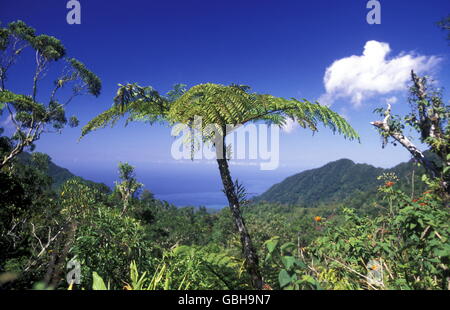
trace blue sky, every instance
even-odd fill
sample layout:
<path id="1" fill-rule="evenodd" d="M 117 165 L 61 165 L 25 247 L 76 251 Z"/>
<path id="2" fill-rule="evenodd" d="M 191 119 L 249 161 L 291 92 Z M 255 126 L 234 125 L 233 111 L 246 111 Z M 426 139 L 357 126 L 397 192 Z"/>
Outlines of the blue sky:
<path id="1" fill-rule="evenodd" d="M 450 12 L 450 2 L 446 0 L 412 1 L 396 0 L 381 0 L 382 25 L 369 25 L 366 21 L 366 0 L 273 1 L 266 0 L 252 1 L 177 1 L 173 0 L 157 1 L 93 1 L 81 0 L 81 25 L 68 25 L 66 21 L 66 0 L 46 0 L 34 1 L 1 1 L 0 18 L 3 24 L 20 19 L 37 29 L 37 33 L 45 33 L 61 39 L 69 55 L 81 60 L 103 80 L 103 89 L 100 98 L 86 97 L 77 98 L 68 108 L 69 114 L 77 115 L 82 126 L 99 113 L 110 107 L 119 83 L 136 82 L 142 85 L 150 85 L 165 93 L 176 83 L 184 83 L 190 86 L 206 82 L 229 84 L 238 83 L 249 85 L 256 91 L 284 97 L 331 100 L 331 108 L 344 115 L 361 136 L 361 143 L 350 142 L 323 129 L 313 137 L 310 132 L 297 128 L 282 134 L 280 142 L 280 167 L 278 171 L 257 172 L 257 167 L 233 168 L 250 186 L 258 180 L 268 180 L 254 190 L 259 191 L 285 176 L 344 157 L 382 167 L 390 167 L 410 158 L 405 150 L 390 146 L 382 151 L 379 136 L 368 122 L 378 119 L 371 111 L 390 100 L 396 113 L 405 113 L 408 108 L 403 75 L 413 67 L 417 70 L 432 74 L 441 87 L 449 85 L 449 47 L 444 34 L 435 24 Z M 136 166 L 146 185 L 156 192 L 169 194 L 170 180 L 186 176 L 186 183 L 203 183 L 189 178 L 193 171 L 205 171 L 207 180 L 219 176 L 214 166 L 206 164 L 175 164 L 171 158 L 170 147 L 173 140 L 168 127 L 132 124 L 125 129 L 121 126 L 96 131 L 77 143 L 81 128 L 67 129 L 60 135 L 47 135 L 38 142 L 37 151 L 48 153 L 56 163 L 84 176 L 110 183 L 118 161 L 127 161 Z M 32 55 L 25 54 L 11 73 L 7 87 L 15 91 L 29 93 L 32 79 Z M 356 84 L 352 76 L 366 76 L 367 82 Z M 41 95 L 47 94 L 45 88 L 52 80 L 50 70 L 49 81 L 43 81 Z M 210 192 L 217 192 L 221 184 L 214 181 Z M 163 187 L 158 179 L 164 174 L 168 174 Z M 330 80 L 323 81 L 328 68 Z"/>

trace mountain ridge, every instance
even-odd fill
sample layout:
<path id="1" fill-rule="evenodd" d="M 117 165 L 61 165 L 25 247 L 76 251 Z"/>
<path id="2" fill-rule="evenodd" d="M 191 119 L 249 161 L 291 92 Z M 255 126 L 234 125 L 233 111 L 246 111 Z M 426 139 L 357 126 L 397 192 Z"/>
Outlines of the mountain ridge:
<path id="1" fill-rule="evenodd" d="M 391 168 L 380 168 L 369 164 L 361 163 L 356 163 L 350 159 L 344 158 L 330 162 L 318 168 L 311 169 L 295 174 L 272 186 L 265 192 L 253 198 L 253 201 L 258 202 L 280 203 L 291 205 L 300 205 L 306 207 L 315 207 L 329 205 L 346 204 L 350 206 L 358 206 L 371 204 L 376 201 L 377 188 L 382 183 L 376 178 L 384 173 L 394 173 L 399 177 L 400 181 L 398 185 L 401 189 L 414 195 L 413 191 L 419 191 L 425 188 L 419 177 L 424 173 L 423 168 L 416 166 L 413 160 L 401 163 Z M 414 186 L 412 186 L 412 179 L 414 176 Z"/>
<path id="2" fill-rule="evenodd" d="M 50 156 L 49 160 L 47 174 L 51 177 L 53 182 L 52 186 L 55 190 L 61 187 L 61 185 L 70 179 L 76 178 L 81 180 L 91 185 L 95 186 L 104 191 L 110 191 L 109 187 L 103 183 L 100 183 L 84 179 L 84 178 L 76 175 L 66 168 L 59 166 L 54 163 Z M 32 159 L 32 154 L 27 152 L 23 152 L 17 156 L 20 162 L 26 165 L 30 163 Z"/>

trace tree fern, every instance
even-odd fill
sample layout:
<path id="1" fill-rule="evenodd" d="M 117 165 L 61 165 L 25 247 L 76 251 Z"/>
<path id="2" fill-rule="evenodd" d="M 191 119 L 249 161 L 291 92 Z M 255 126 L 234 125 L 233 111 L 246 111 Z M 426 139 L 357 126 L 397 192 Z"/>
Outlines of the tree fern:
<path id="1" fill-rule="evenodd" d="M 202 117 L 203 128 L 210 124 L 217 124 L 222 127 L 228 125 L 238 126 L 253 121 L 264 121 L 269 124 L 273 124 L 281 126 L 289 119 L 295 120 L 301 127 L 308 128 L 313 131 L 317 131 L 319 123 L 325 126 L 349 139 L 359 139 L 358 135 L 345 119 L 327 107 L 316 103 L 312 103 L 305 99 L 301 101 L 294 98 L 288 99 L 266 95 L 257 94 L 248 92 L 248 87 L 227 86 L 208 83 L 194 86 L 186 92 L 180 91 L 179 87 L 169 92 L 170 96 L 162 96 L 151 87 L 142 87 L 136 84 L 120 85 L 112 107 L 93 119 L 83 128 L 82 136 L 96 129 L 105 127 L 109 124 L 114 125 L 121 118 L 128 114 L 128 121 L 146 121 L 152 123 L 160 121 L 172 124 L 179 122 L 189 125 L 191 120 L 196 116 Z M 174 93 L 180 94 L 177 99 Z"/>
<path id="2" fill-rule="evenodd" d="M 104 127 L 109 124 L 114 125 L 118 119 L 128 114 L 127 122 L 133 120 L 150 122 L 161 121 L 169 124 L 182 123 L 192 128 L 189 139 L 193 156 L 196 140 L 193 134 L 196 129 L 201 131 L 204 142 L 216 143 L 217 138 L 221 138 L 222 148 L 216 144 L 217 160 L 223 185 L 236 226 L 240 234 L 242 246 L 245 258 L 245 264 L 254 288 L 261 289 L 263 285 L 259 269 L 258 257 L 252 243 L 239 208 L 242 203 L 241 188 L 232 181 L 226 156 L 225 136 L 230 125 L 235 129 L 240 126 L 250 122 L 264 121 L 268 124 L 283 126 L 289 119 L 294 120 L 303 128 L 308 128 L 314 132 L 318 130 L 320 124 L 350 139 L 359 139 L 358 135 L 345 119 L 327 107 L 317 103 L 313 104 L 307 100 L 287 99 L 263 94 L 251 93 L 248 86 L 234 84 L 229 86 L 207 83 L 197 85 L 185 91 L 184 87 L 176 87 L 166 96 L 162 96 L 151 87 L 142 87 L 136 84 L 120 85 L 112 107 L 92 120 L 83 128 L 82 137 L 93 130 Z M 197 117 L 201 117 L 201 124 L 195 121 Z M 215 125 L 212 133 L 210 125 Z"/>

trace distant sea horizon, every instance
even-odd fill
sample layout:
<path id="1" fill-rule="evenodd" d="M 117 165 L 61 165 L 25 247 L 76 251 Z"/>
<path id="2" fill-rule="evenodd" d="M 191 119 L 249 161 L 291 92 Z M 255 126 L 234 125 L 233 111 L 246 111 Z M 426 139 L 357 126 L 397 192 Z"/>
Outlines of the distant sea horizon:
<path id="1" fill-rule="evenodd" d="M 153 164 L 139 165 L 134 165 L 136 168 L 136 177 L 138 181 L 144 184 L 144 188 L 153 193 L 157 199 L 166 201 L 178 207 L 192 206 L 195 207 L 206 207 L 207 209 L 218 210 L 229 205 L 225 195 L 222 191 L 222 184 L 217 166 L 211 165 L 179 164 Z M 295 170 L 283 168 L 271 171 L 262 171 L 256 166 L 231 166 L 232 177 L 236 179 L 246 187 L 249 198 L 259 195 L 275 184 L 280 182 L 287 177 L 303 171 L 306 169 Z M 114 187 L 114 182 L 119 180 L 116 166 L 108 167 L 101 166 L 94 168 L 76 164 L 71 165 L 61 165 L 76 175 L 88 180 L 104 184 L 112 188 Z"/>

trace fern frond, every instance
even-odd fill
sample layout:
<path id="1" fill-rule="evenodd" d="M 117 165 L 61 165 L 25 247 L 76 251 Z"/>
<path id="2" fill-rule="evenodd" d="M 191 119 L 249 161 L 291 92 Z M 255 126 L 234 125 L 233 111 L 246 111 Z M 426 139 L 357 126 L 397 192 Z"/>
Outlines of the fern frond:
<path id="1" fill-rule="evenodd" d="M 114 126 L 118 120 L 128 114 L 128 117 L 125 124 L 127 124 L 131 121 L 143 121 L 151 123 L 151 124 L 157 121 L 166 121 L 166 115 L 169 109 L 170 103 L 168 99 L 159 95 L 159 93 L 151 87 L 142 87 L 136 84 L 129 84 L 123 85 L 119 84 L 119 88 L 115 97 L 113 106 L 90 121 L 87 125 L 83 127 L 80 139 L 90 132 L 97 129 L 105 127 L 109 125 Z"/>
<path id="2" fill-rule="evenodd" d="M 170 99 L 161 96 L 152 87 L 142 87 L 136 84 L 121 85 L 114 100 L 114 106 L 89 122 L 83 129 L 82 136 L 95 129 L 104 127 L 109 124 L 114 125 L 120 117 L 129 114 L 127 121 L 146 121 L 152 123 L 157 121 L 190 125 L 196 117 L 202 117 L 202 132 L 208 126 L 213 124 L 223 129 L 226 125 L 238 126 L 250 122 L 264 121 L 268 124 L 283 126 L 288 119 L 295 120 L 301 127 L 316 131 L 320 125 L 330 128 L 334 133 L 338 133 L 351 140 L 360 138 L 357 133 L 344 118 L 329 108 L 316 103 L 312 103 L 307 100 L 287 99 L 279 97 L 248 92 L 249 86 L 237 85 L 226 86 L 218 84 L 207 83 L 197 85 L 185 91 L 182 85 L 177 87 L 170 95 Z"/>

